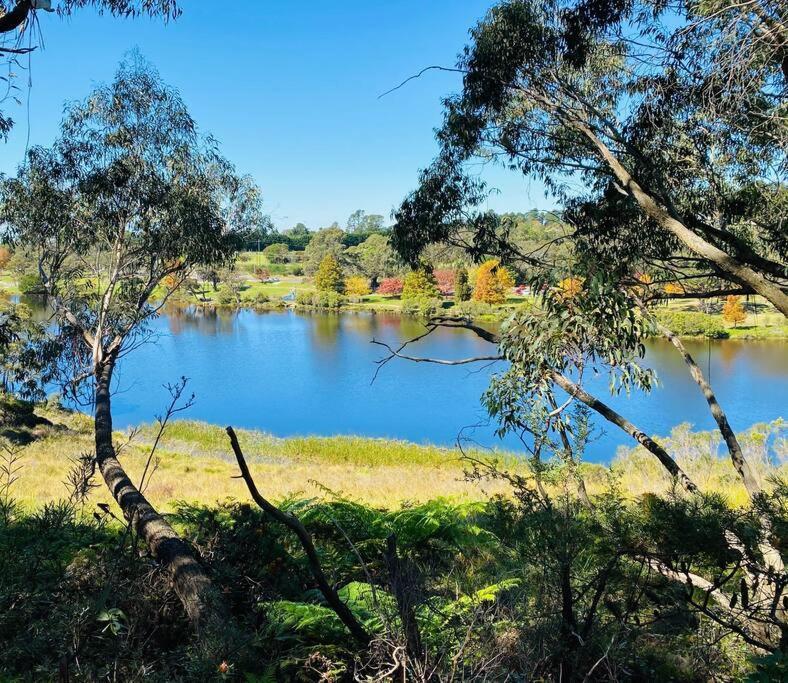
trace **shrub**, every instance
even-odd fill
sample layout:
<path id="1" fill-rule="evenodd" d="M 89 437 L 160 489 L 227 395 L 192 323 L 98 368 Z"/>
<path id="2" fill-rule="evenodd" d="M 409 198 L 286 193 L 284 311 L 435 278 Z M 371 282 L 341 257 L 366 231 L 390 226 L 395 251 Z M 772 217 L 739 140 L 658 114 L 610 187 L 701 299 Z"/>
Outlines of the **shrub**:
<path id="1" fill-rule="evenodd" d="M 345 301 L 345 297 L 336 292 L 328 291 L 299 291 L 296 295 L 296 304 L 303 307 L 327 309 L 339 309 Z"/>
<path id="2" fill-rule="evenodd" d="M 666 327 L 679 336 L 701 336 L 715 339 L 726 338 L 728 334 L 716 316 L 702 313 L 662 310 L 656 312 L 656 318 Z"/>
<path id="3" fill-rule="evenodd" d="M 367 279 L 361 276 L 351 276 L 345 280 L 345 293 L 348 297 L 358 299 L 366 295 L 370 294 L 371 291 Z"/>
<path id="4" fill-rule="evenodd" d="M 254 271 L 255 278 L 262 282 L 263 281 L 268 280 L 271 276 L 270 272 L 267 268 L 257 267 Z"/>
<path id="5" fill-rule="evenodd" d="M 440 294 L 436 281 L 430 269 L 425 266 L 421 266 L 408 272 L 404 279 L 402 293 L 403 300 L 430 299 L 438 298 Z"/>
<path id="6" fill-rule="evenodd" d="M 390 296 L 401 295 L 403 290 L 403 282 L 402 278 L 396 277 L 391 277 L 382 279 L 376 291 L 378 294 Z"/>
<path id="7" fill-rule="evenodd" d="M 257 291 L 254 295 L 251 300 L 254 306 L 262 306 L 269 303 L 271 300 L 269 296 L 261 291 Z"/>
<path id="8" fill-rule="evenodd" d="M 442 300 L 436 297 L 420 296 L 421 297 L 403 298 L 403 305 L 402 310 L 404 314 L 429 317 L 435 314 L 442 305 Z"/>
<path id="9" fill-rule="evenodd" d="M 490 304 L 500 304 L 505 302 L 509 291 L 514 285 L 514 278 L 506 268 L 500 265 L 500 261 L 496 259 L 490 259 L 481 264 L 477 272 L 476 283 L 472 299 Z"/>
<path id="10" fill-rule="evenodd" d="M 282 264 L 288 262 L 289 254 L 289 245 L 282 243 L 275 243 L 266 247 L 262 252 L 271 264 Z"/>
<path id="11" fill-rule="evenodd" d="M 332 292 L 341 293 L 344 288 L 344 274 L 336 258 L 331 254 L 327 254 L 322 260 L 315 276 L 315 284 L 318 291 L 323 292 Z"/>
<path id="12" fill-rule="evenodd" d="M 487 315 L 498 315 L 502 310 L 491 304 L 480 301 L 471 300 L 458 303 L 452 308 L 452 314 L 456 314 L 465 317 L 472 318 Z"/>
<path id="13" fill-rule="evenodd" d="M 222 286 L 217 293 L 215 299 L 216 303 L 221 306 L 231 306 L 238 303 L 238 296 L 232 289 L 225 286 Z"/>
<path id="14" fill-rule="evenodd" d="M 292 274 L 296 276 L 302 276 L 304 275 L 304 271 L 303 266 L 299 265 L 297 265 L 292 268 Z"/>
<path id="15" fill-rule="evenodd" d="M 44 295 L 46 291 L 40 276 L 36 274 L 24 274 L 19 279 L 19 287 L 20 291 L 23 295 L 34 296 L 39 296 Z"/>

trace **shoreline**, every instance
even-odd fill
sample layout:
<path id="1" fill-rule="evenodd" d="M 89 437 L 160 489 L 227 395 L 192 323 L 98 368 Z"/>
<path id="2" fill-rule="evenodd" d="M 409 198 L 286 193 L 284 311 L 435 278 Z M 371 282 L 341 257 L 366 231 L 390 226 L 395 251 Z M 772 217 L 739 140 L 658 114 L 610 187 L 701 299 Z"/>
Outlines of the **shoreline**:
<path id="1" fill-rule="evenodd" d="M 258 430 L 240 429 L 236 431 L 255 475 L 266 484 L 267 494 L 276 501 L 295 496 L 337 496 L 385 507 L 442 498 L 460 501 L 475 501 L 508 491 L 501 481 L 469 481 L 464 474 L 469 466 L 457 449 L 392 439 L 351 436 L 276 437 Z M 246 500 L 247 492 L 237 477 L 237 467 L 224 430 L 220 425 L 194 420 L 172 420 L 155 454 L 156 469 L 146 494 L 166 511 L 179 501 L 214 504 L 229 499 Z M 50 406 L 22 404 L 27 426 L 5 427 L 24 434 L 26 444 L 21 448 L 23 471 L 11 494 L 26 508 L 33 509 L 64 496 L 68 472 L 75 458 L 90 451 L 93 437 L 91 416 Z M 718 444 L 718 434 L 709 431 L 675 432 L 659 438 L 691 475 L 704 482 L 705 490 L 722 494 L 734 505 L 746 505 L 747 493 L 731 473 L 731 464 Z M 649 492 L 669 491 L 672 484 L 659 463 L 641 447 L 634 444 L 612 453 L 607 464 L 581 462 L 579 468 L 591 493 L 602 493 L 613 481 L 632 499 Z M 158 429 L 150 423 L 115 433 L 115 443 L 125 443 L 121 457 L 133 481 L 139 479 Z M 756 455 L 766 433 L 783 438 L 788 428 L 784 419 L 766 425 L 758 424 L 738 433 L 747 455 L 764 482 L 788 467 L 767 462 Z M 523 456 L 503 450 L 471 452 L 472 457 L 494 462 L 528 478 L 529 468 Z M 115 505 L 103 486 L 98 486 L 91 495 L 93 502 Z M 706 455 L 699 456 L 692 448 L 684 454 L 689 433 L 691 443 L 705 445 Z"/>

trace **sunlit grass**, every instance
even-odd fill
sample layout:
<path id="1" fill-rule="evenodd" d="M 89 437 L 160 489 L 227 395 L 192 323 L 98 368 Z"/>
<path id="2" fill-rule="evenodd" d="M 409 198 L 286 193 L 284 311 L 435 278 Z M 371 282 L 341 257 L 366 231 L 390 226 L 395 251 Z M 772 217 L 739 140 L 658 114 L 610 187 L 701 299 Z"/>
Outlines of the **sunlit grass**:
<path id="1" fill-rule="evenodd" d="M 238 430 L 238 437 L 260 489 L 271 499 L 324 496 L 329 490 L 372 505 L 390 507 L 442 497 L 459 501 L 480 500 L 495 494 L 506 494 L 510 491 L 501 481 L 469 482 L 464 475 L 468 466 L 457 449 L 415 444 L 402 441 L 343 436 L 278 438 L 258 431 Z M 248 493 L 238 477 L 237 466 L 223 427 L 192 421 L 171 422 L 157 452 L 153 474 L 145 493 L 161 511 L 171 511 L 179 500 L 210 505 L 227 499 L 248 500 Z M 75 413 L 42 411 L 55 425 L 34 430 L 36 438 L 20 451 L 23 468 L 11 494 L 26 508 L 31 509 L 68 495 L 67 479 L 74 457 L 94 451 L 91 418 Z M 692 433 L 683 425 L 661 441 L 703 491 L 723 493 L 732 506 L 746 505 L 747 497 L 715 433 Z M 610 467 L 588 463 L 581 465 L 588 490 L 593 495 L 603 493 L 612 483 L 632 500 L 647 492 L 664 493 L 671 489 L 671 481 L 655 458 L 639 446 L 632 448 L 620 448 Z M 767 487 L 771 477 L 786 475 L 785 466 L 772 466 L 770 457 L 782 464 L 788 457 L 785 422 L 778 421 L 769 425 L 757 425 L 739 436 L 746 456 Z M 148 425 L 139 428 L 129 442 L 129 433 L 116 433 L 116 444 L 122 445 L 120 458 L 134 482 L 139 482 L 157 427 Z M 528 467 L 520 456 L 505 452 L 475 451 L 469 455 L 484 460 L 495 459 L 508 470 L 527 475 Z M 96 503 L 114 503 L 98 477 L 87 508 Z M 548 482 L 548 488 L 555 489 L 559 484 Z"/>

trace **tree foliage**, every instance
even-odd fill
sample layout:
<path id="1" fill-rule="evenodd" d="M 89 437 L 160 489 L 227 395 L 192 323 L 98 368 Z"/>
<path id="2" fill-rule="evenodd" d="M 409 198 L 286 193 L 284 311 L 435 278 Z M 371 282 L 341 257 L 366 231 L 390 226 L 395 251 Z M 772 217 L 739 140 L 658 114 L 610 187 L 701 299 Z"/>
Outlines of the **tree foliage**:
<path id="1" fill-rule="evenodd" d="M 328 253 L 323 258 L 315 275 L 315 283 L 316 289 L 320 292 L 330 292 L 343 293 L 345 284 L 343 271 L 339 263 L 332 253 Z"/>
<path id="2" fill-rule="evenodd" d="M 345 280 L 344 289 L 344 293 L 350 298 L 354 298 L 358 299 L 371 293 L 371 291 L 368 280 L 364 277 L 360 276 L 350 276 Z"/>
<path id="3" fill-rule="evenodd" d="M 423 264 L 410 270 L 405 276 L 403 283 L 402 296 L 403 300 L 433 299 L 439 297 L 440 293 L 435 279 L 431 267 Z"/>
<path id="4" fill-rule="evenodd" d="M 475 209 L 487 196 L 485 185 L 465 172 L 465 163 L 476 157 L 491 158 L 542 182 L 566 207 L 563 218 L 576 230 L 578 258 L 588 268 L 601 266 L 622 277 L 652 269 L 694 278 L 702 292 L 725 288 L 760 293 L 788 315 L 784 212 L 786 197 L 784 176 L 788 133 L 784 118 L 786 24 L 775 3 L 767 0 L 742 5 L 681 2 L 670 4 L 510 0 L 498 3 L 476 27 L 457 67 L 463 74 L 463 92 L 446 100 L 445 122 L 438 135 L 442 150 L 432 166 L 423 172 L 419 187 L 399 208 L 393 239 L 396 249 L 412 261 L 430 241 L 466 243 L 475 259 L 489 253 L 509 261 L 515 256 L 527 263 L 534 257 L 517 247 L 504 220 Z M 586 190 L 578 196 L 574 189 L 579 178 Z M 750 33 L 763 34 L 763 40 L 748 40 Z"/>
<path id="5" fill-rule="evenodd" d="M 723 304 L 722 314 L 725 321 L 736 326 L 746 320 L 746 314 L 738 296 L 730 295 L 726 299 L 724 306 Z"/>
<path id="6" fill-rule="evenodd" d="M 471 299 L 472 289 L 469 282 L 468 270 L 463 266 L 458 268 L 455 272 L 454 291 L 455 299 L 460 302 L 468 301 Z"/>
<path id="7" fill-rule="evenodd" d="M 331 255 L 337 263 L 343 263 L 344 257 L 345 247 L 343 243 L 344 232 L 338 227 L 324 228 L 313 234 L 306 247 L 304 253 L 304 270 L 307 275 L 314 275 L 327 255 Z"/>
<path id="8" fill-rule="evenodd" d="M 274 243 L 263 249 L 263 255 L 273 264 L 278 264 L 287 263 L 289 259 L 289 245 L 282 243 Z"/>
<path id="9" fill-rule="evenodd" d="M 514 285 L 514 280 L 510 272 L 495 259 L 489 259 L 480 265 L 477 270 L 475 286 L 471 297 L 475 300 L 490 304 L 501 304 L 505 302 L 511 289 Z"/>

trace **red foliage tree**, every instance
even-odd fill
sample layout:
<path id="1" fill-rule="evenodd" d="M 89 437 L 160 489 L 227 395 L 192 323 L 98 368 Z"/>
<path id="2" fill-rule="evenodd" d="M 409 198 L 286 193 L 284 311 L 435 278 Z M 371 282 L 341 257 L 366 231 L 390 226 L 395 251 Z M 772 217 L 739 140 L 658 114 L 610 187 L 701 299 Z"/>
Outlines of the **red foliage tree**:
<path id="1" fill-rule="evenodd" d="M 454 285 L 455 273 L 453 270 L 445 269 L 435 269 L 433 272 L 439 290 L 442 295 L 447 296 L 454 293 Z"/>
<path id="2" fill-rule="evenodd" d="M 380 283 L 376 292 L 383 295 L 401 295 L 403 288 L 403 279 L 396 277 L 392 277 L 388 278 L 384 278 Z"/>

